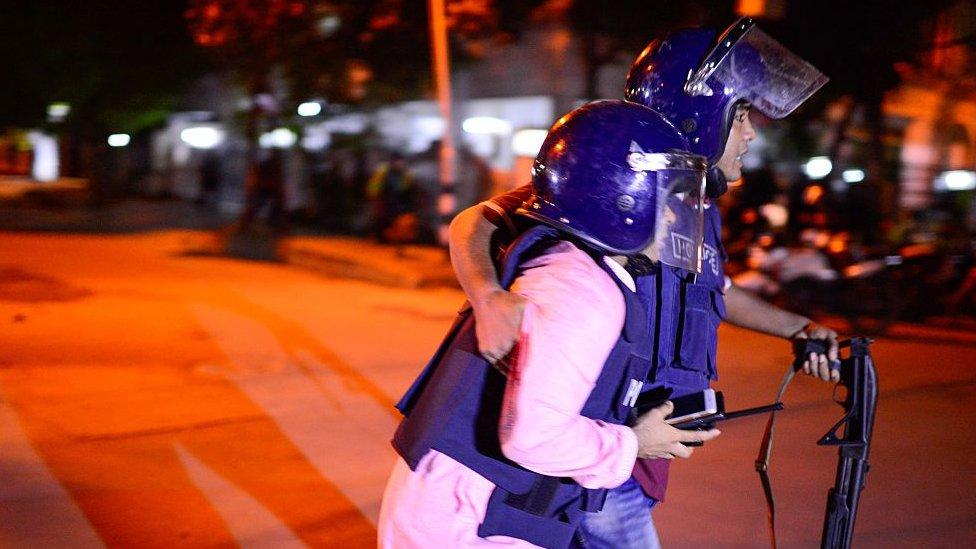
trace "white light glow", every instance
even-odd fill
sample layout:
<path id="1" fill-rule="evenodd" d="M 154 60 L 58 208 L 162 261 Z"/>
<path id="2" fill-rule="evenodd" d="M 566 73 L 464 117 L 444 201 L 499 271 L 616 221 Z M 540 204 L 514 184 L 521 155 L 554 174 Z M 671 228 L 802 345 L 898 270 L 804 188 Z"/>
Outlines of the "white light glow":
<path id="1" fill-rule="evenodd" d="M 47 107 L 47 114 L 50 120 L 55 122 L 63 120 L 70 112 L 71 108 L 68 103 L 58 102 L 52 103 Z"/>
<path id="2" fill-rule="evenodd" d="M 327 149 L 331 142 L 331 138 L 329 134 L 325 132 L 321 132 L 319 133 L 312 133 L 308 134 L 302 138 L 301 143 L 302 148 L 311 151 L 321 151 Z"/>
<path id="3" fill-rule="evenodd" d="M 323 130 L 333 133 L 350 134 L 358 134 L 364 132 L 369 123 L 369 118 L 362 114 L 353 113 L 348 115 L 340 116 L 326 121 L 322 126 Z"/>
<path id="4" fill-rule="evenodd" d="M 935 181 L 935 187 L 940 190 L 952 191 L 971 190 L 976 189 L 976 172 L 965 170 L 950 170 L 942 173 Z"/>
<path id="5" fill-rule="evenodd" d="M 845 183 L 856 183 L 860 182 L 864 180 L 866 175 L 864 171 L 860 169 L 850 169 L 842 171 L 842 177 Z"/>
<path id="6" fill-rule="evenodd" d="M 208 126 L 200 126 L 183 129 L 180 133 L 180 139 L 185 143 L 191 147 L 199 149 L 212 149 L 218 146 L 223 142 L 225 135 L 222 130 Z"/>
<path id="7" fill-rule="evenodd" d="M 436 139 L 441 137 L 444 133 L 445 125 L 443 118 L 436 116 L 422 116 L 414 119 L 413 123 L 416 131 L 424 137 L 430 139 Z"/>
<path id="8" fill-rule="evenodd" d="M 332 35 L 341 25 L 341 18 L 335 15 L 328 15 L 319 19 L 316 24 L 316 29 L 321 36 L 326 37 Z"/>
<path id="9" fill-rule="evenodd" d="M 832 169 L 832 163 L 829 158 L 821 156 L 810 158 L 803 167 L 804 172 L 810 179 L 821 179 L 830 173 Z"/>
<path id="10" fill-rule="evenodd" d="M 512 127 L 508 121 L 493 117 L 473 117 L 465 120 L 462 124 L 462 128 L 465 132 L 475 134 L 499 134 L 511 132 Z"/>
<path id="11" fill-rule="evenodd" d="M 289 148 L 295 145 L 298 140 L 297 134 L 288 128 L 278 128 L 270 132 L 264 134 L 259 137 L 259 145 L 263 148 L 278 148 L 282 149 Z"/>
<path id="12" fill-rule="evenodd" d="M 769 223 L 772 227 L 777 228 L 785 227 L 789 219 L 789 212 L 787 208 L 779 204 L 769 203 L 760 206 L 760 213 Z"/>
<path id="13" fill-rule="evenodd" d="M 117 134 L 112 134 L 108 136 L 107 141 L 108 145 L 112 147 L 123 147 L 127 146 L 130 142 L 130 135 L 122 133 Z"/>
<path id="14" fill-rule="evenodd" d="M 57 139 L 53 135 L 48 135 L 36 130 L 33 130 L 28 133 L 28 137 L 33 149 L 33 160 L 31 170 L 31 174 L 34 179 L 43 182 L 48 182 L 57 180 L 59 176 L 59 159 Z"/>
<path id="15" fill-rule="evenodd" d="M 304 117 L 309 117 L 316 116 L 320 114 L 322 110 L 322 106 L 317 102 L 304 102 L 299 105 L 297 111 L 298 115 Z"/>
<path id="16" fill-rule="evenodd" d="M 547 130 L 539 129 L 524 129 L 515 133 L 512 140 L 512 148 L 515 155 L 525 157 L 535 157 L 540 150 L 545 139 L 548 134 Z"/>

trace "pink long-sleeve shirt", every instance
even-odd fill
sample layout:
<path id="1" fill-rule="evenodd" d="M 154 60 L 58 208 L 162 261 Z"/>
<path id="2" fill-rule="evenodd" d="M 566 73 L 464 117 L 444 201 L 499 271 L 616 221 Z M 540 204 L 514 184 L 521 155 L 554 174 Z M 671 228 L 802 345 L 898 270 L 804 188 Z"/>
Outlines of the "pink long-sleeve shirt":
<path id="1" fill-rule="evenodd" d="M 637 454 L 637 437 L 630 428 L 590 419 L 579 415 L 624 325 L 625 303 L 616 282 L 586 254 L 567 242 L 560 242 L 543 255 L 528 262 L 511 290 L 527 298 L 520 342 L 506 388 L 499 431 L 503 454 L 521 466 L 542 474 L 572 478 L 586 488 L 613 488 L 623 483 L 631 474 Z M 493 483 L 447 456 L 432 450 L 422 458 L 413 472 L 401 458 L 395 465 L 384 494 L 378 530 L 380 548 L 533 546 L 527 542 L 503 536 L 477 537 L 477 529 L 484 518 Z M 633 281 L 621 267 L 607 259 L 617 276 L 633 289 Z"/>

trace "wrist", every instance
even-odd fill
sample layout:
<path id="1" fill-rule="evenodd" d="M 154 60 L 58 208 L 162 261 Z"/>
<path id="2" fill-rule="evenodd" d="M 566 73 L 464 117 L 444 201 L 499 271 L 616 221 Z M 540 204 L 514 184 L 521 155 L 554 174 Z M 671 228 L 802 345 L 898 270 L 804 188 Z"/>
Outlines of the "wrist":
<path id="1" fill-rule="evenodd" d="M 485 284 L 484 287 L 473 293 L 470 300 L 475 307 L 479 307 L 488 303 L 495 296 L 506 291 L 501 286 L 497 284 Z"/>
<path id="2" fill-rule="evenodd" d="M 794 339 L 804 333 L 813 322 L 813 321 L 805 317 L 800 317 L 790 324 L 788 329 L 785 332 L 784 338 L 790 340 Z"/>

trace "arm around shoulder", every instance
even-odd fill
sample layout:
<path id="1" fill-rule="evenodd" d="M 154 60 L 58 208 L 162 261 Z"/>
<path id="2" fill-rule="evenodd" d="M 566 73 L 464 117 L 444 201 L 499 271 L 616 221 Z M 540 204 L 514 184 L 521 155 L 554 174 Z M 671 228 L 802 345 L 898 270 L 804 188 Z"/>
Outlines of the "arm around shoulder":
<path id="1" fill-rule="evenodd" d="M 484 297 L 494 291 L 501 290 L 492 259 L 490 246 L 492 233 L 497 228 L 481 214 L 482 204 L 477 204 L 464 210 L 455 216 L 449 227 L 449 251 L 452 265 L 463 290 L 472 302 L 484 301 Z"/>
<path id="2" fill-rule="evenodd" d="M 491 254 L 491 237 L 496 227 L 482 215 L 483 204 L 477 204 L 459 213 L 452 222 L 449 229 L 449 246 L 451 261 L 457 277 L 473 308 L 476 322 L 476 334 L 480 352 L 493 364 L 509 353 L 518 337 L 525 303 L 524 297 L 508 292 L 500 286 Z"/>

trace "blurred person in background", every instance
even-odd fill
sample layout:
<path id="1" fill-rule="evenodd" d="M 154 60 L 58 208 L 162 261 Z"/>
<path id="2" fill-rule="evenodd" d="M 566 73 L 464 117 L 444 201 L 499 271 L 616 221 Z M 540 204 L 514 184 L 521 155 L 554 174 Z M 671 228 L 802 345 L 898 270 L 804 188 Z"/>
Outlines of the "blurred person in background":
<path id="1" fill-rule="evenodd" d="M 415 184 L 404 158 L 399 152 L 393 152 L 388 161 L 377 168 L 367 183 L 366 196 L 371 205 L 373 213 L 373 234 L 378 243 L 401 242 L 414 239 L 416 231 L 416 215 L 414 202 Z"/>
<path id="2" fill-rule="evenodd" d="M 854 240 L 868 247 L 875 247 L 883 242 L 883 226 L 884 218 L 882 206 L 882 200 L 883 186 L 881 180 L 873 175 L 858 183 L 853 185 L 848 189 L 842 205 L 845 221 L 845 227 L 849 229 Z"/>
<path id="3" fill-rule="evenodd" d="M 200 182 L 200 191 L 196 201 L 198 205 L 209 208 L 216 206 L 219 200 L 220 185 L 221 179 L 221 162 L 219 154 L 215 151 L 207 151 L 201 163 L 199 172 Z"/>
<path id="4" fill-rule="evenodd" d="M 683 29 L 651 42 L 631 67 L 624 98 L 662 113 L 689 141 L 691 151 L 707 158 L 711 167 L 707 176 L 702 273 L 660 265 L 647 259 L 631 262 L 639 295 L 649 311 L 661 310 L 660 322 L 650 328 L 658 339 L 655 371 L 644 386 L 644 390 L 666 389 L 674 397 L 704 390 L 716 377 L 717 328 L 722 321 L 784 339 L 809 338 L 829 341 L 827 354 L 812 354 L 804 363 L 803 372 L 829 382 L 840 378 L 828 365 L 837 358 L 837 333 L 805 317 L 779 308 L 732 284 L 724 273 L 725 252 L 721 240 L 721 220 L 714 202 L 727 191 L 727 182 L 741 178 L 742 158 L 756 134 L 748 115 L 752 107 L 775 119 L 788 115 L 827 81 L 825 76 L 757 28 L 751 20 L 742 18 L 722 34 L 710 29 Z M 451 258 L 460 282 L 472 304 L 476 320 L 478 348 L 488 361 L 503 362 L 519 336 L 526 299 L 499 286 L 492 257 L 499 245 L 526 228 L 509 214 L 531 193 L 524 187 L 461 212 L 450 225 Z M 659 546 L 648 511 L 664 498 L 669 466 L 667 460 L 638 460 L 632 480 L 609 492 L 602 512 L 585 517 L 582 527 L 588 547 L 619 547 L 650 548 Z M 646 532 L 649 524 L 651 535 L 633 536 L 634 531 Z"/>
<path id="5" fill-rule="evenodd" d="M 276 148 L 272 148 L 263 152 L 253 170 L 249 172 L 245 190 L 245 207 L 238 224 L 238 229 L 243 232 L 249 230 L 254 219 L 265 209 L 268 227 L 277 233 L 283 233 L 287 231 L 287 217 L 284 184 L 284 150 Z"/>

